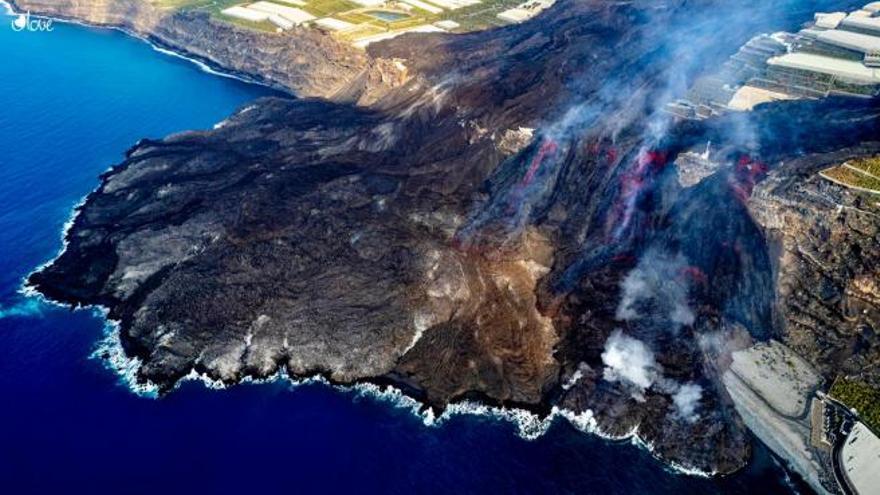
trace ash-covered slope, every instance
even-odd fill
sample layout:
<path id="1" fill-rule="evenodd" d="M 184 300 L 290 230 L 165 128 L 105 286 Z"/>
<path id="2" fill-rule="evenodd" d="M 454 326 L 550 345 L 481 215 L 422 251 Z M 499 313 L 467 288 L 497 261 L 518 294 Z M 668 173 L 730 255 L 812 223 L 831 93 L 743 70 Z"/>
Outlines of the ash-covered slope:
<path id="1" fill-rule="evenodd" d="M 791 323 L 812 300 L 789 297 L 816 277 L 787 261 L 769 242 L 783 229 L 785 253 L 814 241 L 802 239 L 808 231 L 772 221 L 794 208 L 806 226 L 812 215 L 794 186 L 764 186 L 766 176 L 790 184 L 834 155 L 866 151 L 879 133 L 876 101 L 836 100 L 774 104 L 753 113 L 700 122 L 678 122 L 662 109 L 713 61 L 729 56 L 758 31 L 796 26 L 817 8 L 814 2 L 706 2 L 564 2 L 525 25 L 463 36 L 407 36 L 370 49 L 372 57 L 403 58 L 417 76 L 367 108 L 309 100 L 264 99 L 239 112 L 217 129 L 138 143 L 86 201 L 67 236 L 67 250 L 30 282 L 51 298 L 76 304 L 103 304 L 120 322 L 124 350 L 142 361 L 138 377 L 167 389 L 192 369 L 228 382 L 271 374 L 282 366 L 295 375 L 322 373 L 337 381 L 388 380 L 433 406 L 468 397 L 547 412 L 554 405 L 594 418 L 605 431 L 622 436 L 634 433 L 652 443 L 658 455 L 689 468 L 725 473 L 742 466 L 749 453 L 747 436 L 717 379 L 732 348 L 770 335 L 786 339 L 826 371 L 849 356 L 876 361 L 877 337 L 866 331 L 856 350 L 839 339 L 831 352 L 811 349 Z M 835 285 L 856 284 L 862 292 L 878 267 L 867 252 L 877 237 L 867 217 L 832 227 L 848 256 L 824 260 Z M 724 168 L 691 188 L 679 186 L 674 173 L 676 155 L 712 139 Z M 809 329 L 818 334 L 847 314 L 828 310 Z M 519 127 L 539 127 L 524 146 L 510 145 L 530 133 Z M 876 309 L 876 299 L 862 297 L 858 302 Z"/>

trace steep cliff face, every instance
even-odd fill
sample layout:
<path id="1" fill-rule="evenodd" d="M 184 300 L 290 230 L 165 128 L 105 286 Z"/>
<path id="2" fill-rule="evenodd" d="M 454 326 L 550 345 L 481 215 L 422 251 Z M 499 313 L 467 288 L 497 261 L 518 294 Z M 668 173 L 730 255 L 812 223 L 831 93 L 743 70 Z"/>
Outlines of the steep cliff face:
<path id="1" fill-rule="evenodd" d="M 776 255 L 777 321 L 783 340 L 800 354 L 819 367 L 827 378 L 842 374 L 858 376 L 876 386 L 880 385 L 880 285 L 880 197 L 849 190 L 818 177 L 818 171 L 859 156 L 870 156 L 880 151 L 880 144 L 872 143 L 856 148 L 847 148 L 836 152 L 800 158 L 786 163 L 757 188 L 749 203 L 749 209 L 769 235 Z"/>
<path id="2" fill-rule="evenodd" d="M 349 45 L 338 42 L 328 34 L 314 29 L 297 28 L 284 33 L 268 33 L 247 29 L 212 19 L 205 13 L 161 9 L 144 0 L 60 0 L 16 0 L 11 3 L 20 10 L 84 22 L 96 25 L 122 28 L 170 49 L 198 58 L 226 71 L 268 84 L 303 97 L 320 97 L 369 104 L 406 81 L 406 72 L 390 60 L 373 58 Z"/>
<path id="3" fill-rule="evenodd" d="M 796 2 L 703 2 L 642 2 L 566 1 L 528 24 L 464 36 L 407 36 L 371 48 L 370 57 L 404 60 L 417 75 L 365 107 L 321 101 L 265 99 L 236 114 L 217 129 L 139 143 L 88 198 L 67 235 L 68 249 L 52 264 L 30 280 L 49 297 L 75 304 L 103 304 L 120 322 L 125 352 L 142 360 L 138 376 L 167 390 L 192 369 L 229 382 L 271 374 L 281 366 L 296 375 L 322 373 L 337 381 L 388 380 L 435 407 L 466 397 L 547 412 L 553 406 L 592 416 L 607 433 L 649 440 L 659 456 L 690 468 L 723 473 L 742 467 L 749 453 L 749 437 L 718 382 L 731 350 L 780 333 L 829 373 L 838 363 L 877 360 L 874 334 L 851 322 L 859 338 L 836 339 L 827 347 L 814 347 L 800 334 L 818 335 L 859 311 L 873 319 L 876 233 L 871 215 L 847 208 L 821 220 L 824 204 L 800 186 L 813 166 L 841 149 L 857 150 L 880 132 L 876 101 L 776 103 L 749 114 L 697 123 L 677 121 L 663 111 L 663 102 L 707 68 L 704 61 L 723 60 L 757 32 L 799 22 L 815 8 Z M 707 139 L 718 145 L 721 168 L 686 188 L 678 182 L 674 163 L 681 152 L 705 147 Z M 819 278 L 829 278 L 847 303 L 839 307 L 811 295 Z M 362 103 L 369 79 L 357 76 L 337 94 Z M 818 249 L 829 269 L 816 273 L 791 257 Z M 819 246 L 818 224 L 843 245 L 846 257 Z M 801 329 L 805 307 L 814 319 Z M 510 147 L 511 132 L 526 138 Z"/>

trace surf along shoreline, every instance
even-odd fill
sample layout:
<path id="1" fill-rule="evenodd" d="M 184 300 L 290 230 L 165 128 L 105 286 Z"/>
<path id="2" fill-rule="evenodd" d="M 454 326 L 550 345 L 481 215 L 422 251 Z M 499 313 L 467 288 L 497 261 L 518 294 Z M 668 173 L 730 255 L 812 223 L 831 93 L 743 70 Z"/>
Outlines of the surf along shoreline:
<path id="1" fill-rule="evenodd" d="M 408 410 L 427 427 L 441 426 L 446 420 L 459 415 L 484 416 L 514 424 L 520 437 L 527 440 L 534 440 L 544 434 L 559 417 L 565 419 L 578 431 L 594 435 L 613 444 L 629 443 L 648 452 L 671 472 L 705 478 L 713 478 L 727 475 L 714 472 L 707 472 L 666 460 L 658 455 L 653 445 L 641 439 L 637 428 L 617 437 L 601 429 L 591 410 L 578 414 L 561 408 L 526 404 L 503 404 L 486 397 L 468 397 L 453 401 L 439 412 L 419 400 L 417 390 L 408 390 L 388 377 L 373 377 L 349 383 L 335 382 L 323 374 L 298 377 L 289 375 L 283 365 L 270 377 L 258 378 L 246 375 L 230 383 L 214 380 L 193 369 L 169 390 L 160 394 L 158 386 L 150 382 L 138 382 L 138 371 L 142 361 L 137 357 L 128 355 L 122 345 L 119 329 L 119 322 L 110 318 L 108 308 L 98 305 L 84 305 L 52 299 L 29 285 L 28 280 L 32 274 L 40 271 L 55 261 L 67 249 L 69 233 L 81 209 L 92 195 L 91 191 L 74 205 L 61 233 L 62 245 L 57 253 L 25 276 L 19 292 L 26 297 L 37 298 L 46 304 L 78 311 L 87 311 L 104 322 L 104 338 L 100 341 L 92 355 L 118 376 L 120 383 L 137 396 L 156 399 L 175 390 L 185 381 L 197 381 L 212 389 L 224 389 L 237 384 L 285 382 L 293 387 L 318 383 L 338 391 L 391 404 L 395 408 Z M 112 29 L 148 44 L 157 52 L 191 62 L 207 73 L 269 88 L 296 97 L 289 88 L 268 82 L 258 75 L 232 70 L 210 59 L 195 55 L 154 35 L 144 35 L 124 26 L 108 24 L 97 24 L 70 17 L 44 15 L 38 12 L 31 14 L 42 18 L 91 29 Z M 9 16 L 26 13 L 12 0 L 0 0 Z"/>
<path id="2" fill-rule="evenodd" d="M 104 29 L 117 31 L 147 44 L 155 51 L 193 63 L 204 72 L 217 76 L 233 79 L 242 82 L 262 86 L 284 94 L 290 97 L 298 97 L 289 87 L 270 82 L 258 74 L 235 70 L 222 65 L 216 61 L 190 52 L 184 48 L 153 34 L 143 34 L 124 26 L 116 24 L 103 24 L 93 23 L 72 17 L 53 15 L 23 9 L 15 0 L 0 0 L 0 4 L 4 9 L 6 15 L 11 16 L 26 14 L 52 21 L 92 29 Z"/>
<path id="3" fill-rule="evenodd" d="M 109 317 L 109 308 L 99 305 L 85 305 L 53 299 L 40 292 L 29 283 L 30 276 L 54 262 L 67 249 L 69 233 L 79 213 L 92 192 L 71 207 L 71 213 L 62 230 L 62 245 L 56 255 L 30 272 L 23 278 L 19 293 L 26 297 L 38 299 L 44 304 L 73 311 L 86 311 L 104 324 L 103 336 L 90 356 L 116 375 L 120 384 L 137 397 L 156 400 L 179 389 L 185 382 L 196 381 L 209 389 L 221 391 L 235 385 L 285 383 L 293 389 L 305 385 L 318 384 L 355 397 L 365 397 L 398 409 L 407 410 L 426 427 L 439 427 L 455 416 L 481 416 L 514 424 L 518 437 L 530 441 L 543 436 L 558 419 L 566 420 L 577 431 L 595 436 L 612 444 L 628 443 L 647 452 L 671 473 L 709 479 L 729 475 L 704 471 L 667 460 L 659 456 L 652 444 L 641 439 L 636 428 L 623 435 L 614 435 L 601 429 L 591 410 L 579 414 L 555 406 L 551 408 L 522 404 L 501 404 L 486 397 L 473 397 L 452 401 L 439 411 L 421 401 L 413 390 L 407 390 L 389 378 L 381 377 L 367 378 L 348 383 L 334 381 L 327 374 L 317 373 L 305 376 L 291 376 L 282 365 L 272 375 L 262 378 L 245 375 L 233 382 L 212 379 L 194 368 L 169 389 L 161 392 L 159 386 L 151 382 L 139 382 L 138 375 L 141 364 L 140 358 L 128 355 L 123 347 L 120 332 L 120 322 Z"/>

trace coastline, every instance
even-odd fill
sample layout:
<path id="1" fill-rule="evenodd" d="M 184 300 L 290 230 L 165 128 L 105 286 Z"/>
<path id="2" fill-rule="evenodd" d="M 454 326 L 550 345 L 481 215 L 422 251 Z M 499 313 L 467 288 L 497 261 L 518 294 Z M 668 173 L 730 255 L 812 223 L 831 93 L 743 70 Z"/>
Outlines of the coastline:
<path id="1" fill-rule="evenodd" d="M 546 433 L 555 421 L 564 420 L 581 433 L 592 435 L 611 443 L 626 443 L 646 451 L 665 468 L 676 474 L 708 479 L 723 476 L 716 472 L 707 472 L 662 458 L 651 443 L 642 439 L 635 428 L 623 435 L 614 435 L 602 430 L 590 409 L 579 414 L 554 405 L 546 415 L 523 408 L 487 404 L 469 399 L 451 403 L 438 415 L 434 409 L 392 384 L 364 379 L 351 384 L 336 383 L 321 374 L 299 377 L 289 375 L 283 365 L 272 375 L 262 378 L 245 375 L 232 384 L 211 378 L 193 369 L 176 383 L 167 393 L 174 393 L 183 383 L 194 381 L 209 389 L 218 391 L 239 385 L 285 383 L 293 389 L 301 385 L 320 384 L 339 392 L 388 404 L 396 409 L 407 410 L 426 427 L 441 427 L 444 422 L 456 416 L 480 416 L 511 423 L 516 427 L 517 436 L 528 441 L 536 440 Z M 119 322 L 109 317 L 109 309 L 100 305 L 77 305 L 49 298 L 27 282 L 30 276 L 53 263 L 68 248 L 67 238 L 81 207 L 85 205 L 91 191 L 74 205 L 61 231 L 62 245 L 56 255 L 26 275 L 18 292 L 24 297 L 38 299 L 40 303 L 73 311 L 86 311 L 104 324 L 104 337 L 96 342 L 95 348 L 89 357 L 100 361 L 104 368 L 116 374 L 119 384 L 138 397 L 154 400 L 160 399 L 159 386 L 151 382 L 141 382 L 136 378 L 142 362 L 138 357 L 129 356 L 122 347 Z"/>
<path id="2" fill-rule="evenodd" d="M 125 27 L 117 25 L 91 23 L 79 19 L 53 15 L 47 15 L 40 13 L 34 13 L 39 17 L 61 23 L 92 29 L 100 29 L 116 31 L 145 43 L 149 45 L 154 51 L 183 60 L 190 62 L 206 73 L 268 88 L 293 98 L 298 97 L 288 88 L 270 83 L 256 75 L 229 69 L 212 60 L 192 54 L 182 49 L 173 47 L 155 36 L 143 35 Z M 0 0 L 0 4 L 4 9 L 4 14 L 12 16 L 24 13 L 14 0 Z"/>
<path id="3" fill-rule="evenodd" d="M 541 414 L 521 408 L 492 405 L 468 399 L 448 404 L 439 415 L 432 407 L 407 394 L 403 389 L 390 384 L 380 384 L 368 379 L 349 384 L 336 382 L 321 374 L 299 377 L 290 375 L 285 367 L 281 366 L 274 374 L 263 378 L 257 378 L 247 375 L 231 384 L 210 377 L 193 369 L 176 383 L 167 393 L 173 393 L 186 382 L 197 382 L 208 389 L 220 391 L 239 385 L 260 385 L 280 383 L 287 385 L 292 391 L 301 386 L 318 384 L 355 398 L 364 398 L 389 405 L 394 408 L 407 411 L 420 421 L 425 428 L 442 427 L 446 421 L 458 416 L 478 416 L 512 424 L 516 429 L 517 437 L 527 441 L 534 441 L 544 435 L 556 421 L 564 420 L 580 433 L 592 435 L 613 444 L 628 443 L 647 452 L 667 470 L 676 474 L 709 479 L 723 476 L 716 472 L 708 472 L 667 460 L 658 455 L 653 445 L 639 437 L 637 428 L 619 436 L 602 431 L 591 409 L 578 414 L 553 405 L 548 414 Z M 103 318 L 105 323 L 105 335 L 90 357 L 101 360 L 104 367 L 117 375 L 119 382 L 135 395 L 149 399 L 160 399 L 159 387 L 151 382 L 143 383 L 137 381 L 137 375 L 141 362 L 139 358 L 128 356 L 122 348 L 118 323 L 106 317 L 106 308 L 90 307 L 94 316 Z"/>
<path id="4" fill-rule="evenodd" d="M 708 478 L 719 476 L 718 473 L 709 473 L 679 465 L 656 456 L 653 445 L 641 439 L 636 428 L 622 436 L 614 436 L 600 430 L 591 410 L 578 414 L 555 407 L 544 415 L 523 408 L 495 406 L 469 400 L 449 404 L 438 417 L 432 409 L 393 385 L 381 385 L 369 380 L 349 385 L 335 383 L 320 375 L 298 378 L 292 377 L 282 368 L 273 375 L 265 378 L 242 377 L 234 384 L 253 383 L 271 383 L 282 379 L 292 386 L 319 383 L 339 391 L 390 403 L 396 408 L 408 409 L 427 426 L 439 426 L 447 419 L 457 415 L 477 415 L 510 422 L 516 425 L 519 437 L 532 441 L 544 434 L 559 415 L 580 431 L 595 435 L 605 440 L 616 443 L 629 441 L 632 445 L 645 449 L 664 466 L 677 473 Z M 108 317 L 108 309 L 102 306 L 78 306 L 57 301 L 48 298 L 26 283 L 29 273 L 20 292 L 31 297 L 35 296 L 54 306 L 89 310 L 104 319 L 106 338 L 101 340 L 93 355 L 116 373 L 129 390 L 139 396 L 158 397 L 158 387 L 151 383 L 139 384 L 135 378 L 141 363 L 139 358 L 126 356 L 119 338 L 119 323 Z M 155 51 L 192 62 L 208 73 L 274 89 L 278 88 L 248 76 L 228 72 L 208 60 L 188 56 L 171 48 L 163 47 L 161 41 L 144 36 L 120 26 L 97 25 L 70 19 L 47 17 L 60 22 L 90 28 L 113 29 L 148 43 Z M 70 217 L 62 229 L 62 246 L 58 253 L 31 273 L 37 272 L 54 262 L 67 248 L 67 237 L 81 208 L 88 198 L 88 194 L 72 207 Z M 217 381 L 191 370 L 189 374 L 174 385 L 173 391 L 184 381 L 199 381 L 210 389 L 224 389 L 233 385 Z M 15 13 L 13 6 L 0 0 L 11 14 Z M 289 90 L 281 89 L 288 95 Z"/>

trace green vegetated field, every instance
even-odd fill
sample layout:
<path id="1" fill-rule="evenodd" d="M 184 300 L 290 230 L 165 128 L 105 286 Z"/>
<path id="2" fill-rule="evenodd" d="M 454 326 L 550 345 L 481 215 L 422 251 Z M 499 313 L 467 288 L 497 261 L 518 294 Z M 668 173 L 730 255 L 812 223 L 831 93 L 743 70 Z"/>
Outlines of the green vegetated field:
<path id="1" fill-rule="evenodd" d="M 880 194 L 880 156 L 876 157 L 862 158 L 849 161 L 841 165 L 825 170 L 821 174 L 825 177 L 849 186 L 868 190 Z"/>
<path id="2" fill-rule="evenodd" d="M 300 8 L 319 17 L 331 16 L 357 24 L 366 24 L 392 30 L 398 30 L 419 25 L 428 24 L 444 20 L 451 20 L 460 23 L 462 27 L 457 31 L 470 31 L 505 25 L 506 23 L 495 16 L 499 13 L 520 4 L 524 0 L 484 0 L 479 4 L 465 7 L 436 14 L 422 10 L 414 6 L 407 6 L 409 17 L 394 21 L 384 21 L 364 13 L 373 10 L 388 10 L 398 12 L 404 12 L 400 5 L 395 5 L 395 2 L 388 2 L 385 7 L 363 7 L 346 0 L 304 0 L 307 4 Z M 431 0 L 426 0 L 427 4 L 432 4 Z"/>
<path id="3" fill-rule="evenodd" d="M 829 393 L 835 399 L 856 410 L 861 420 L 876 432 L 880 432 L 880 389 L 875 388 L 856 380 L 838 377 L 834 382 Z"/>
<path id="4" fill-rule="evenodd" d="M 862 158 L 850 161 L 848 164 L 860 170 L 876 177 L 880 179 L 880 156 L 867 158 Z"/>
<path id="5" fill-rule="evenodd" d="M 218 12 L 231 6 L 241 3 L 241 1 L 235 0 L 150 0 L 153 4 L 162 8 L 173 9 L 201 9 L 214 12 Z"/>
<path id="6" fill-rule="evenodd" d="M 275 32 L 277 27 L 269 21 L 259 22 L 254 22 L 236 18 L 221 15 L 221 11 L 230 7 L 248 2 L 241 0 L 150 0 L 153 4 L 165 9 L 176 10 L 204 11 L 216 18 L 226 22 L 250 29 L 269 32 Z M 279 2 L 280 4 L 292 6 L 283 2 Z"/>

